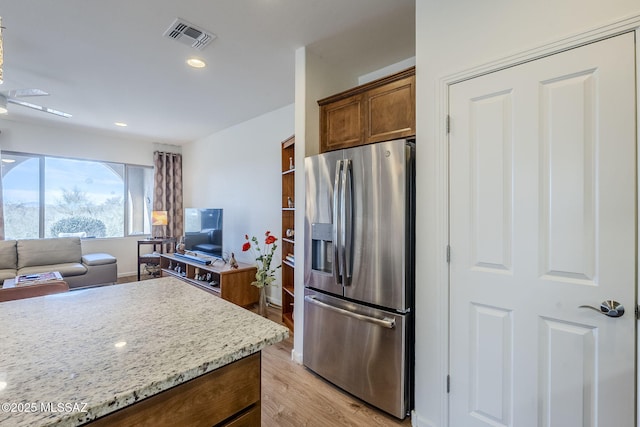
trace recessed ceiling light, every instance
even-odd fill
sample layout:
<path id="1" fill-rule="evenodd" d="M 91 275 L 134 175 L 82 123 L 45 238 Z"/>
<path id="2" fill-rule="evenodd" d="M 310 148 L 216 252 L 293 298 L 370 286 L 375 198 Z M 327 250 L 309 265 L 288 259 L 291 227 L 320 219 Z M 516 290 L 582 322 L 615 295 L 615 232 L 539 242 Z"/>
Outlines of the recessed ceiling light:
<path id="1" fill-rule="evenodd" d="M 1 161 L 4 163 L 14 163 L 16 160 L 15 159 L 3 158 Z"/>
<path id="2" fill-rule="evenodd" d="M 114 124 L 117 126 L 122 127 L 126 127 L 129 126 L 125 123 L 121 122 L 116 122 Z"/>
<path id="3" fill-rule="evenodd" d="M 121 348 L 125 347 L 127 343 L 125 342 L 127 341 L 120 341 L 118 342 L 117 342 L 113 345 L 117 348 Z"/>
<path id="4" fill-rule="evenodd" d="M 187 64 L 192 67 L 195 68 L 202 68 L 206 67 L 206 63 L 202 60 L 197 58 L 191 58 L 187 60 Z"/>

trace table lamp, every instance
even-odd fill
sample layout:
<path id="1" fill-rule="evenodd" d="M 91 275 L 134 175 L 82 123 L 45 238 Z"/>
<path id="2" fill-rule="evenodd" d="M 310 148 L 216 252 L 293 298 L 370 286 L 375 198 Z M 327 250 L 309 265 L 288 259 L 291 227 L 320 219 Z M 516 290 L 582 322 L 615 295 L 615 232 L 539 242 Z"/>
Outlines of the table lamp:
<path id="1" fill-rule="evenodd" d="M 156 229 L 157 226 L 166 226 L 168 223 L 168 218 L 167 211 L 152 211 L 151 217 L 152 231 Z M 152 232 L 154 238 L 160 238 L 164 236 L 162 236 L 157 236 L 155 232 Z M 162 234 L 164 235 L 164 229 Z"/>

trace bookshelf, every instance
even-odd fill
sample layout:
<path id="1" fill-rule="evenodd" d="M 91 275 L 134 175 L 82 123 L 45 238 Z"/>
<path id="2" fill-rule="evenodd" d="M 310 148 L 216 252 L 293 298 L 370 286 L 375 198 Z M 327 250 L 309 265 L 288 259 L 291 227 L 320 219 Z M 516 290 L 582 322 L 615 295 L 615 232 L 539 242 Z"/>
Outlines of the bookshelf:
<path id="1" fill-rule="evenodd" d="M 282 176 L 282 234 L 281 238 L 282 258 L 282 321 L 293 333 L 294 327 L 293 311 L 294 305 L 294 282 L 295 260 L 295 233 L 294 229 L 295 213 L 295 137 L 293 136 L 282 142 L 282 160 L 281 164 Z"/>

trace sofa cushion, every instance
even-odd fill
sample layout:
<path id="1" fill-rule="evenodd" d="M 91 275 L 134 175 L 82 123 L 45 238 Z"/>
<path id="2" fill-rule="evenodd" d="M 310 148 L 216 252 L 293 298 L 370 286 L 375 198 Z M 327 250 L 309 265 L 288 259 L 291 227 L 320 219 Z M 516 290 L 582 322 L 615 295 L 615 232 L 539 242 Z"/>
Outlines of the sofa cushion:
<path id="1" fill-rule="evenodd" d="M 17 274 L 20 275 L 31 274 L 56 271 L 60 273 L 63 277 L 75 276 L 82 275 L 87 273 L 87 268 L 83 264 L 79 263 L 62 263 L 60 264 L 56 264 L 35 266 L 25 267 L 18 270 Z"/>
<path id="2" fill-rule="evenodd" d="M 82 256 L 82 261 L 85 265 L 92 266 L 110 264 L 116 263 L 116 258 L 111 255 L 104 253 L 93 253 L 91 254 L 86 254 Z"/>
<path id="3" fill-rule="evenodd" d="M 82 251 L 80 238 L 74 237 L 67 238 L 35 239 L 17 240 L 17 263 L 18 269 L 35 266 L 39 267 L 39 272 L 48 271 L 60 271 L 58 270 L 42 270 L 41 266 L 50 266 L 56 264 L 81 263 Z"/>
<path id="4" fill-rule="evenodd" d="M 0 242 L 0 269 L 16 269 L 17 267 L 16 240 L 4 240 Z"/>
<path id="5" fill-rule="evenodd" d="M 13 278 L 16 276 L 16 269 L 0 269 L 0 281 L 1 282 L 8 279 Z M 0 285 L 0 287 L 2 286 L 0 282 Z"/>

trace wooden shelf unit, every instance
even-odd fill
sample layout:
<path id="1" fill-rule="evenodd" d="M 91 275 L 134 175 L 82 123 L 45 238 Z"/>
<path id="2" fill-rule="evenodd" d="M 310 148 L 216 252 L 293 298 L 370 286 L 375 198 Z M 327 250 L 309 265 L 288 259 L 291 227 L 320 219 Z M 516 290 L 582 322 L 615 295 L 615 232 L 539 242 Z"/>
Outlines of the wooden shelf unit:
<path id="1" fill-rule="evenodd" d="M 186 282 L 216 295 L 235 304 L 249 309 L 258 302 L 259 294 L 259 289 L 251 284 L 255 279 L 257 268 L 248 264 L 239 263 L 239 268 L 235 269 L 231 268 L 220 259 L 208 265 L 170 254 L 161 254 L 160 259 L 161 276 L 172 276 L 177 277 Z M 195 277 L 208 274 L 211 276 L 210 280 L 199 280 Z"/>
<path id="2" fill-rule="evenodd" d="M 286 258 L 290 254 L 295 257 L 295 232 L 291 235 L 287 235 L 287 230 L 295 231 L 295 136 L 293 136 L 282 142 L 282 234 L 281 238 L 282 260 L 282 321 L 293 333 L 294 327 L 293 311 L 294 307 L 294 283 L 295 261 L 291 261 Z"/>

